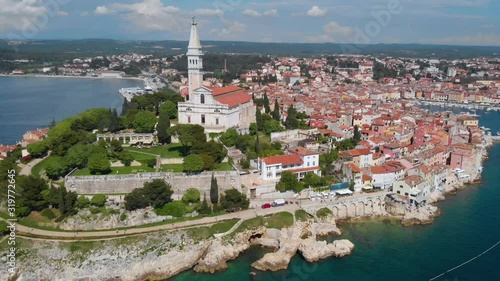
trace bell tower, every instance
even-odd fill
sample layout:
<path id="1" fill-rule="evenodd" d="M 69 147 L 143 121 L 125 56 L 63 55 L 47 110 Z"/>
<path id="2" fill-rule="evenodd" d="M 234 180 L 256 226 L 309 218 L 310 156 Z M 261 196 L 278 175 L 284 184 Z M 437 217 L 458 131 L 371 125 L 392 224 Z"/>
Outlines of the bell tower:
<path id="1" fill-rule="evenodd" d="M 193 91 L 203 86 L 203 61 L 202 59 L 203 55 L 202 48 L 199 37 L 197 28 L 197 24 L 194 16 L 192 19 L 191 31 L 188 49 L 187 55 L 188 63 L 189 94 L 191 98 Z"/>

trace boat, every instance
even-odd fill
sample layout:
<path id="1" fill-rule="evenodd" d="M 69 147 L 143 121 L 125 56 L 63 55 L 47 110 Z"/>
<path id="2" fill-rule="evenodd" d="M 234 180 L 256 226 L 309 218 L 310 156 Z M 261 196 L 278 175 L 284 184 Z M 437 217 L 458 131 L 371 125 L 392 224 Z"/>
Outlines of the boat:
<path id="1" fill-rule="evenodd" d="M 480 128 L 480 129 L 486 131 L 490 131 L 491 129 L 483 126 L 481 127 Z"/>
<path id="2" fill-rule="evenodd" d="M 500 136 L 500 132 L 497 132 L 496 135 L 499 136 Z"/>

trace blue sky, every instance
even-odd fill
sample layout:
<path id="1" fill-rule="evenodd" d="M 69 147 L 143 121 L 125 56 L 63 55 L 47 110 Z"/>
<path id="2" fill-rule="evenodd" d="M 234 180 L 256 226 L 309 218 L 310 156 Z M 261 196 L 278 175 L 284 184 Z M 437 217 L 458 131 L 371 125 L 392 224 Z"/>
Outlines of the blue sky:
<path id="1" fill-rule="evenodd" d="M 266 42 L 326 42 L 351 43 L 419 43 L 474 45 L 500 45 L 500 0 L 283 0 L 146 0 L 0 0 L 0 38 L 11 39 L 62 39 L 105 38 L 129 40 L 188 40 L 191 17 L 196 16 L 199 23 L 201 40 L 228 40 Z"/>

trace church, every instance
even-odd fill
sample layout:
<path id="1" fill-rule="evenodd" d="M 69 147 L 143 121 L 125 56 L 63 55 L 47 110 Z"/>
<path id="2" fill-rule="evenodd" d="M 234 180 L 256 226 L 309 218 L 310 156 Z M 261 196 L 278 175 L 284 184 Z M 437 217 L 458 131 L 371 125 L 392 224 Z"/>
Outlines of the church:
<path id="1" fill-rule="evenodd" d="M 189 94 L 188 101 L 184 102 L 178 104 L 179 120 L 179 124 L 197 124 L 203 126 L 207 133 L 214 133 L 223 132 L 230 128 L 235 128 L 241 133 L 247 133 L 251 123 L 255 122 L 255 117 L 256 109 L 251 96 L 243 89 L 232 85 L 219 88 L 203 87 L 203 54 L 197 28 L 197 24 L 193 18 L 187 55 L 188 63 L 188 78 Z"/>

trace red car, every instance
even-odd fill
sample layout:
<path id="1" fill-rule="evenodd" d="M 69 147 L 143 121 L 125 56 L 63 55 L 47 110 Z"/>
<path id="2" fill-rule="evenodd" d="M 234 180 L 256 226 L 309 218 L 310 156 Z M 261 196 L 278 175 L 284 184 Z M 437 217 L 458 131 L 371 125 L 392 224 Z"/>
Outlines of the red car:
<path id="1" fill-rule="evenodd" d="M 262 205 L 262 209 L 264 209 L 271 208 L 271 204 L 267 203 Z"/>

